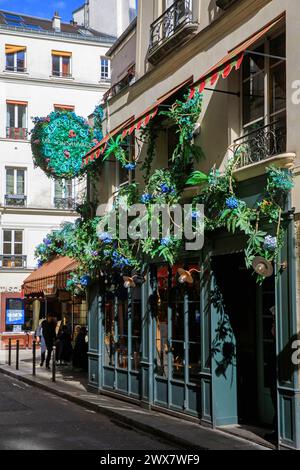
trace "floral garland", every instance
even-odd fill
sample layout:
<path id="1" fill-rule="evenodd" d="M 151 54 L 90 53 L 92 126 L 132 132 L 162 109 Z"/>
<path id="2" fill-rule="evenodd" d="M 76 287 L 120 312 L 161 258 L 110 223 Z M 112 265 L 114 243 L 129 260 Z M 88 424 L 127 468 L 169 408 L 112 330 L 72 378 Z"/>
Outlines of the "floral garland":
<path id="1" fill-rule="evenodd" d="M 56 178 L 74 178 L 82 173 L 82 157 L 103 138 L 102 129 L 103 110 L 99 105 L 94 110 L 95 122 L 95 128 L 90 127 L 88 121 L 82 117 L 78 116 L 73 112 L 67 111 L 59 111 L 50 113 L 47 117 L 34 117 L 33 121 L 35 125 L 31 135 L 31 144 L 35 166 L 39 167 L 49 176 Z"/>
<path id="2" fill-rule="evenodd" d="M 141 169 L 147 184 L 141 194 L 138 183 L 129 184 L 118 192 L 113 209 L 117 213 L 118 206 L 123 203 L 130 205 L 140 202 L 146 205 L 149 223 L 157 216 L 153 214 L 153 204 L 175 204 L 180 202 L 183 190 L 188 185 L 202 185 L 201 193 L 192 200 L 193 204 L 205 204 L 205 231 L 210 232 L 223 228 L 234 234 L 239 231 L 245 234 L 247 238 L 245 253 L 247 268 L 251 267 L 254 257 L 260 255 L 271 261 L 276 261 L 283 243 L 284 229 L 282 222 L 282 213 L 287 195 L 294 185 L 291 171 L 274 168 L 267 168 L 267 182 L 264 198 L 255 208 L 250 208 L 236 196 L 236 185 L 233 174 L 237 157 L 231 160 L 223 173 L 214 167 L 208 175 L 198 171 L 193 171 L 193 164 L 203 157 L 201 149 L 194 144 L 194 130 L 200 114 L 202 105 L 202 96 L 197 92 L 191 100 L 176 102 L 169 111 L 160 112 L 178 125 L 178 144 L 174 151 L 170 168 L 155 170 L 151 175 L 151 169 L 154 156 L 156 135 L 153 129 L 143 134 L 142 138 L 148 139 L 148 154 Z M 160 259 L 171 264 L 175 263 L 183 249 L 182 242 L 171 235 L 156 241 L 149 237 L 145 240 L 122 240 L 117 236 L 113 239 L 108 230 L 99 229 L 99 221 L 103 227 L 109 220 L 110 214 L 106 214 L 103 218 L 80 219 L 73 225 L 64 226 L 61 231 L 46 238 L 43 244 L 39 246 L 36 253 L 41 263 L 56 255 L 70 256 L 78 260 L 79 268 L 68 281 L 68 289 L 78 292 L 86 288 L 93 279 L 102 272 L 116 271 L 124 275 L 129 275 L 135 272 L 141 272 L 146 261 Z M 115 139 L 110 139 L 104 155 L 103 160 L 113 157 L 120 161 L 122 165 L 130 171 L 136 167 L 136 163 L 129 160 L 128 149 L 119 136 Z M 270 231 L 266 232 L 260 227 L 267 224 L 271 225 Z M 194 211 L 192 215 L 193 220 L 197 220 L 198 214 Z"/>

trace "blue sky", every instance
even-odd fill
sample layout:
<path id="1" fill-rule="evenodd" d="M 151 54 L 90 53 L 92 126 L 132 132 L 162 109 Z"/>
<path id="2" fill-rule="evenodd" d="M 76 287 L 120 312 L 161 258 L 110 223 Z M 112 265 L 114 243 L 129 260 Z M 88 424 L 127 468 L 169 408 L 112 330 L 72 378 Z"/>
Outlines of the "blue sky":
<path id="1" fill-rule="evenodd" d="M 72 16 L 72 11 L 81 6 L 84 2 L 84 0 L 0 0 L 0 9 L 22 13 L 45 18 L 52 18 L 54 11 L 58 10 L 63 21 L 69 22 Z"/>

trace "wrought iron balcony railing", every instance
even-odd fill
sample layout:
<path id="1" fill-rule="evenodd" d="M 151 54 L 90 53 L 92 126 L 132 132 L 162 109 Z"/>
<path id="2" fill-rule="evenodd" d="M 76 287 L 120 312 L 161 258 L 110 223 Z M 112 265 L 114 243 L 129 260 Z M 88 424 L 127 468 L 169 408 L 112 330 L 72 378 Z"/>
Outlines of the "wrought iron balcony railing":
<path id="1" fill-rule="evenodd" d="M 152 23 L 150 31 L 150 35 L 149 54 L 151 54 L 154 50 L 158 48 L 165 42 L 173 36 L 181 29 L 186 25 L 193 24 L 192 0 L 176 0 L 156 21 Z"/>
<path id="2" fill-rule="evenodd" d="M 17 268 L 26 269 L 27 265 L 27 256 L 23 255 L 0 255 L 0 268 Z"/>
<path id="3" fill-rule="evenodd" d="M 286 152 L 286 124 L 282 121 L 278 121 L 269 125 L 258 128 L 238 139 L 234 143 L 234 149 L 237 160 L 236 168 L 241 168 L 261 161 L 276 155 Z"/>
<path id="4" fill-rule="evenodd" d="M 6 130 L 6 138 L 10 139 L 19 140 L 27 140 L 28 132 L 29 131 L 25 128 L 9 127 L 7 127 Z"/>
<path id="5" fill-rule="evenodd" d="M 27 197 L 28 196 L 22 195 L 15 195 L 9 194 L 11 195 L 5 195 L 5 205 L 8 206 L 23 207 L 26 205 Z"/>
<path id="6" fill-rule="evenodd" d="M 54 198 L 54 205 L 56 209 L 69 210 L 76 210 L 76 200 L 73 198 Z"/>

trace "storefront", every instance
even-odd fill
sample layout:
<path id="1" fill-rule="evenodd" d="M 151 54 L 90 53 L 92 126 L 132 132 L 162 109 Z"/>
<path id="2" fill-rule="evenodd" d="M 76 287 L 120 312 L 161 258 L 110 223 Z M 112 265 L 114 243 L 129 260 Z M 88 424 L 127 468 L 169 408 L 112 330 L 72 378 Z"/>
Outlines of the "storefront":
<path id="1" fill-rule="evenodd" d="M 175 265 L 149 264 L 145 283 L 140 287 L 125 289 L 123 278 L 106 279 L 102 284 L 94 284 L 89 293 L 89 384 L 103 393 L 116 394 L 125 398 L 137 400 L 147 406 L 192 417 L 209 426 L 218 427 L 239 424 L 264 427 L 271 426 L 277 409 L 281 445 L 295 447 L 299 435 L 298 408 L 296 382 L 297 369 L 291 362 L 291 342 L 295 334 L 295 304 L 293 284 L 295 280 L 295 260 L 293 256 L 294 228 L 292 213 L 287 210 L 284 217 L 287 228 L 285 247 L 282 251 L 282 266 L 276 276 L 269 277 L 262 285 L 258 284 L 251 270 L 246 269 L 244 257 L 245 240 L 242 236 L 219 232 L 207 236 L 205 248 L 198 255 L 188 253 Z M 254 185 L 240 188 L 249 205 L 259 200 L 262 181 L 252 180 Z M 191 277 L 191 283 L 182 278 L 182 269 Z"/>
<path id="2" fill-rule="evenodd" d="M 32 273 L 24 282 L 23 289 L 25 299 L 24 301 L 31 318 L 31 329 L 35 331 L 41 319 L 50 316 L 56 319 L 57 322 L 69 323 L 73 333 L 76 326 L 87 326 L 87 304 L 85 295 L 79 296 L 75 296 L 70 292 L 66 290 L 67 282 L 71 272 L 77 267 L 77 262 L 67 257 L 60 257 L 46 263 L 40 268 Z"/>

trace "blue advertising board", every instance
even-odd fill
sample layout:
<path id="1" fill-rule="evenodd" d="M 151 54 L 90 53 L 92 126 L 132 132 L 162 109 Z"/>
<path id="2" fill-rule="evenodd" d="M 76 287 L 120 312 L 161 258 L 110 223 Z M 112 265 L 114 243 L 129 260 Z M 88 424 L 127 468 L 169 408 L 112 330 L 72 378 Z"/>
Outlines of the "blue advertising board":
<path id="1" fill-rule="evenodd" d="M 6 325 L 23 325 L 25 322 L 25 314 L 23 301 L 20 299 L 7 299 L 6 306 Z"/>

